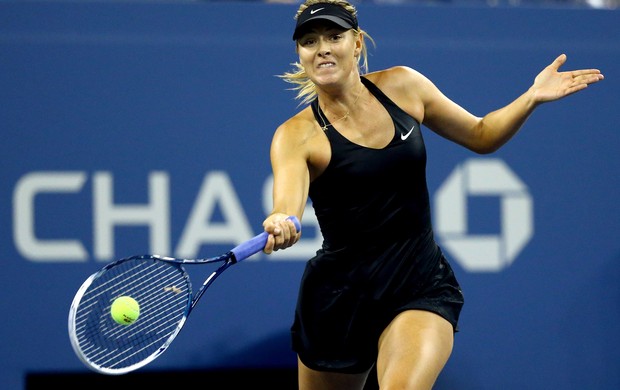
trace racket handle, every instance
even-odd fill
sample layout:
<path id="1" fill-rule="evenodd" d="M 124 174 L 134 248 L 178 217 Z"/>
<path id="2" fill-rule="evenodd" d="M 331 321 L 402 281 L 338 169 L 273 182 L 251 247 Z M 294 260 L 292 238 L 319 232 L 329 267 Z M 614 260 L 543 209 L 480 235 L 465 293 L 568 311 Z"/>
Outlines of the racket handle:
<path id="1" fill-rule="evenodd" d="M 257 253 L 263 249 L 267 242 L 268 237 L 270 233 L 264 232 L 249 240 L 242 243 L 237 246 L 231 250 L 237 262 L 241 261 Z M 291 216 L 286 218 L 294 223 L 295 227 L 298 232 L 301 230 L 301 225 L 299 221 L 296 216 Z"/>

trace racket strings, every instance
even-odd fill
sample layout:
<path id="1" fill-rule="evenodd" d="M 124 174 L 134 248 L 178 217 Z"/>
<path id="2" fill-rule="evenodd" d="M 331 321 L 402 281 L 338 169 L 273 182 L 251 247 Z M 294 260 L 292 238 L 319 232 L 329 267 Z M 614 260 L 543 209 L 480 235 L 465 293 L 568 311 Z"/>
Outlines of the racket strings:
<path id="1" fill-rule="evenodd" d="M 130 259 L 106 268 L 94 276 L 92 281 L 81 297 L 74 319 L 78 353 L 91 364 L 102 371 L 122 373 L 134 369 L 135 364 L 143 365 L 152 360 L 166 348 L 181 328 L 186 317 L 191 297 L 191 283 L 185 271 L 178 264 L 152 259 Z M 129 295 L 140 304 L 140 313 L 138 319 L 132 325 L 119 325 L 111 318 L 110 309 L 112 303 L 118 296 Z"/>

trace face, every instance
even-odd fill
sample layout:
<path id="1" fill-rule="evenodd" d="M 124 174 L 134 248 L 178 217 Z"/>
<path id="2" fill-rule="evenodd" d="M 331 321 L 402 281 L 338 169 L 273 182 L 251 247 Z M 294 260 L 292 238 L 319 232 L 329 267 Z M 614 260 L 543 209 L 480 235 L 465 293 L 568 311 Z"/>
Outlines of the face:
<path id="1" fill-rule="evenodd" d="M 301 63 L 310 79 L 317 85 L 325 85 L 336 84 L 354 74 L 358 78 L 358 59 L 361 49 L 361 37 L 354 34 L 353 30 L 346 30 L 331 24 L 314 24 L 297 40 L 297 49 Z"/>

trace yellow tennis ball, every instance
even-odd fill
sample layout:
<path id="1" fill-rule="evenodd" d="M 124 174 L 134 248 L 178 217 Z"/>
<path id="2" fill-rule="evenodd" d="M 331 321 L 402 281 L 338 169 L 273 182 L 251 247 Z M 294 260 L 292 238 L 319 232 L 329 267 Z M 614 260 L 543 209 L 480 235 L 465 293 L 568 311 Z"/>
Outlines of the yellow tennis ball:
<path id="1" fill-rule="evenodd" d="M 138 302 L 134 299 L 128 296 L 122 296 L 115 299 L 112 304 L 110 309 L 110 313 L 115 322 L 122 325 L 129 325 L 133 323 L 138 319 L 140 312 L 140 308 Z"/>

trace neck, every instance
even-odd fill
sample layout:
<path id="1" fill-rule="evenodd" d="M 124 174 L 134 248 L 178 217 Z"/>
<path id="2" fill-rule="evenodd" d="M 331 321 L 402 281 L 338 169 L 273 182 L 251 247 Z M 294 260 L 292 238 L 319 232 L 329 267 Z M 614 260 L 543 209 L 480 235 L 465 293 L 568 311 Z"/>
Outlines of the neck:
<path id="1" fill-rule="evenodd" d="M 346 108 L 346 109 L 343 115 L 340 116 L 333 111 L 329 109 L 330 103 L 323 104 L 325 105 L 321 109 L 326 117 L 329 112 L 337 119 L 332 120 L 327 125 L 327 118 L 321 118 L 323 122 L 322 125 L 323 130 L 326 131 L 328 127 L 340 122 L 347 120 L 351 112 L 355 109 L 364 87 L 360 81 L 360 85 L 352 103 L 349 106 L 345 103 L 340 104 Z M 332 100 L 335 105 L 338 101 L 336 100 Z"/>
<path id="2" fill-rule="evenodd" d="M 340 99 L 327 99 L 322 108 L 325 114 L 330 114 L 330 116 L 337 118 L 333 122 L 346 120 L 349 116 L 355 109 L 358 102 L 363 91 L 364 85 L 359 81 L 359 87 L 357 87 L 357 92 L 353 95 L 349 97 L 343 95 Z M 336 110 L 332 109 L 337 106 L 339 108 Z M 351 103 L 347 103 L 347 101 L 352 101 Z"/>

